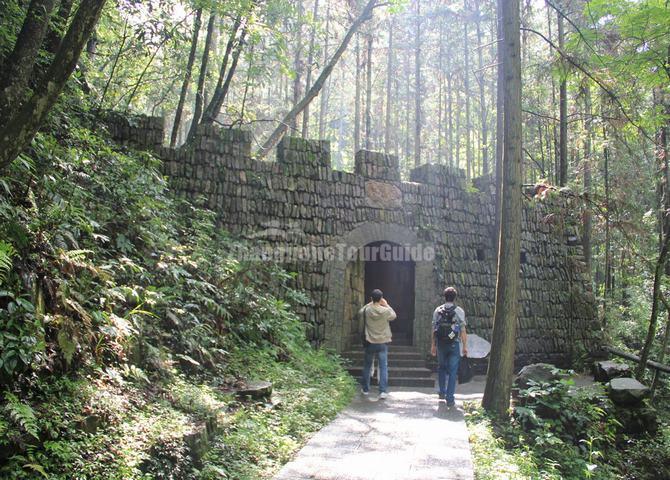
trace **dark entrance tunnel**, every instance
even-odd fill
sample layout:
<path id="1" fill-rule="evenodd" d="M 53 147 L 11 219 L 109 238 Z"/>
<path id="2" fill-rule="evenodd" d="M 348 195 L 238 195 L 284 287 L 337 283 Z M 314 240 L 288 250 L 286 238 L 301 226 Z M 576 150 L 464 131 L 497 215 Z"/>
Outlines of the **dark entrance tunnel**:
<path id="1" fill-rule="evenodd" d="M 396 320 L 391 323 L 394 344 L 412 344 L 413 340 L 415 293 L 415 262 L 411 260 L 408 249 L 396 243 L 386 241 L 372 242 L 365 246 L 364 267 L 364 289 L 367 302 L 373 289 L 378 288 L 384 292 L 384 296 L 397 315 Z"/>

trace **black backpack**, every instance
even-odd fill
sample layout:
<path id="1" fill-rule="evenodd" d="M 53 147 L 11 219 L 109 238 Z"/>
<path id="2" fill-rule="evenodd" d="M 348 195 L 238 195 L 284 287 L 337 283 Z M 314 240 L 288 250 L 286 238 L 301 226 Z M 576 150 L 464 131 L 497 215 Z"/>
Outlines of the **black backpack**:
<path id="1" fill-rule="evenodd" d="M 456 306 L 454 305 L 447 307 L 446 305 L 442 305 L 438 311 L 438 318 L 435 329 L 436 338 L 440 343 L 445 344 L 445 343 L 450 344 L 458 340 L 460 333 L 460 326 L 458 323 L 456 316 Z"/>

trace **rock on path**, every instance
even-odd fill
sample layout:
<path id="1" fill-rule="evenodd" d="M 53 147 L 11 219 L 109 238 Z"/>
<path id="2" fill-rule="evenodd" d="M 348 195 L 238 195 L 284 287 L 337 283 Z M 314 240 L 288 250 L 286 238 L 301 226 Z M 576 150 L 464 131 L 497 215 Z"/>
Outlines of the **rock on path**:
<path id="1" fill-rule="evenodd" d="M 317 433 L 298 454 L 296 458 L 280 471 L 274 480 L 419 480 L 472 480 L 474 476 L 467 430 L 462 410 L 462 400 L 478 398 L 477 382 L 459 386 L 457 397 L 457 408 L 447 409 L 445 402 L 439 402 L 433 390 L 411 391 L 407 389 L 395 389 L 386 400 L 378 400 L 373 392 L 366 398 L 359 393 L 348 408 L 339 414 L 334 421 Z"/>

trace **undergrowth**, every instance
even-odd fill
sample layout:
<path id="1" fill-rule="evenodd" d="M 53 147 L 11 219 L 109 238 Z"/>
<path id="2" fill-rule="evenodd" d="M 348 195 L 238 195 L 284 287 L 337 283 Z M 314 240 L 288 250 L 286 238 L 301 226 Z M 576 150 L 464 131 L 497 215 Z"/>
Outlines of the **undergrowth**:
<path id="1" fill-rule="evenodd" d="M 539 383 L 531 382 L 527 388 L 519 390 L 511 409 L 509 418 L 490 417 L 479 405 L 467 404 L 466 416 L 475 463 L 475 476 L 478 480 L 511 479 L 581 480 L 586 479 L 644 479 L 669 478 L 668 460 L 670 456 L 669 414 L 664 409 L 653 409 L 647 404 L 637 407 L 616 407 L 599 386 L 576 387 L 568 377 L 568 372 L 562 371 L 563 379 Z"/>
<path id="2" fill-rule="evenodd" d="M 294 308 L 310 302 L 304 293 L 293 288 L 293 275 L 271 263 L 240 259 L 247 246 L 216 227 L 214 214 L 190 202 L 172 197 L 154 156 L 118 146 L 106 139 L 103 127 L 92 130 L 96 120 L 83 114 L 73 117 L 60 112 L 0 181 L 0 436 L 0 477 L 9 479 L 162 478 L 262 478 L 277 469 L 309 434 L 329 420 L 349 400 L 354 387 L 334 356 L 311 348 Z M 266 404 L 237 401 L 229 392 L 249 379 L 272 380 L 278 401 Z M 219 426 L 206 459 L 200 464 L 187 440 L 215 417 Z"/>

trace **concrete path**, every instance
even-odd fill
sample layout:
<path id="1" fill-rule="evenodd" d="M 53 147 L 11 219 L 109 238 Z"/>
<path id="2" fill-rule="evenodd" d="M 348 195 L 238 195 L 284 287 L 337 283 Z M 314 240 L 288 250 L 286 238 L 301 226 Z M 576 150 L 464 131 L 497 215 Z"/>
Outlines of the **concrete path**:
<path id="1" fill-rule="evenodd" d="M 338 415 L 335 420 L 316 434 L 298 454 L 294 460 L 286 465 L 274 480 L 433 480 L 474 479 L 468 436 L 462 409 L 462 401 L 479 399 L 484 386 L 483 377 L 475 377 L 473 382 L 458 387 L 456 396 L 457 406 L 448 410 L 445 402 L 439 402 L 434 389 L 394 389 L 386 400 L 378 400 L 374 392 L 368 397 L 357 394 L 350 406 Z"/>

